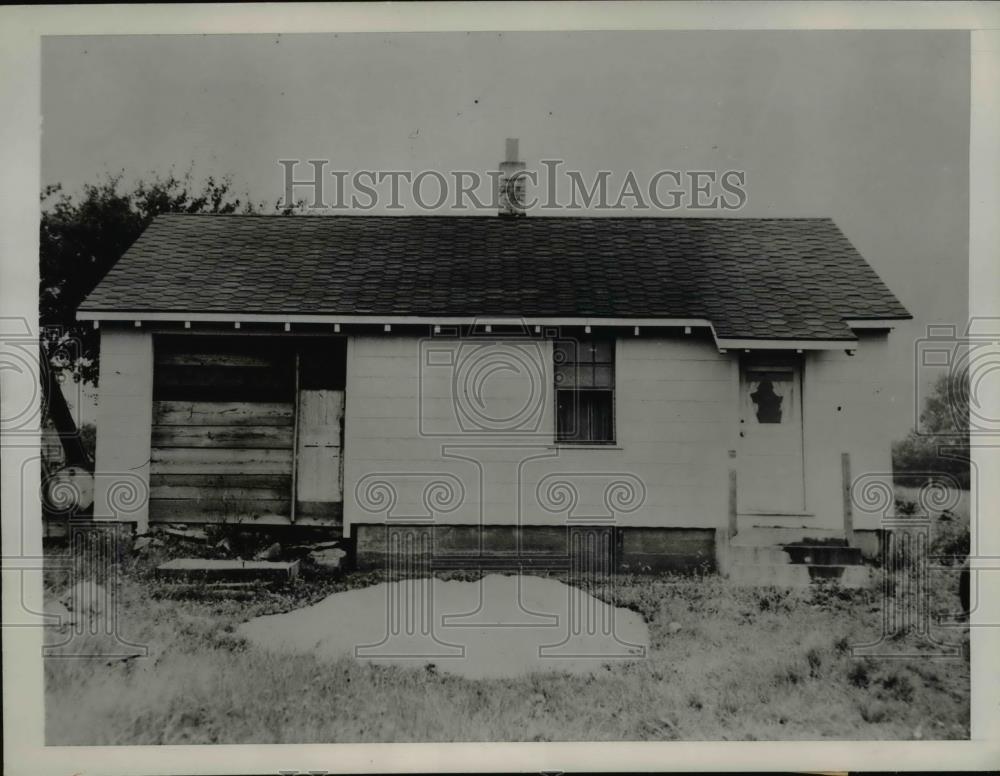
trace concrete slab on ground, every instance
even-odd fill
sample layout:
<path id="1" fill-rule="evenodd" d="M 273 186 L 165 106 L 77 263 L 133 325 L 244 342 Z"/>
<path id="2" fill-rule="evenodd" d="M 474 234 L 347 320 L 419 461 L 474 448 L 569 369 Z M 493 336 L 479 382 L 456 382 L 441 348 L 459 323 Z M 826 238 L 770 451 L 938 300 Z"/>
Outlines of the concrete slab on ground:
<path id="1" fill-rule="evenodd" d="M 474 679 L 514 677 L 539 672 L 596 673 L 606 664 L 634 661 L 647 655 L 651 637 L 640 614 L 602 602 L 584 591 L 553 579 L 527 575 L 490 574 L 476 581 L 447 581 L 429 578 L 407 579 L 334 594 L 314 605 L 287 613 L 257 618 L 241 625 L 237 631 L 258 647 L 282 654 L 307 654 L 329 659 L 351 657 L 364 662 L 429 668 Z"/>
<path id="2" fill-rule="evenodd" d="M 161 578 L 177 580 L 236 581 L 262 580 L 291 582 L 298 576 L 299 561 L 279 561 L 177 558 L 159 565 L 156 570 Z"/>

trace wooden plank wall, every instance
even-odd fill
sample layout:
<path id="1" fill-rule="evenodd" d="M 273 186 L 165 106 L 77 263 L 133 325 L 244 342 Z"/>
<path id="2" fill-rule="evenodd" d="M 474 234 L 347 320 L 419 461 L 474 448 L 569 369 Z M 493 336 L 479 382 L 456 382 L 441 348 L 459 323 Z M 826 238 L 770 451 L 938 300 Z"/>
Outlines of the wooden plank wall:
<path id="1" fill-rule="evenodd" d="M 199 522 L 283 523 L 290 520 L 291 504 L 295 402 L 294 347 L 259 337 L 219 339 L 212 337 L 158 337 L 154 354 L 153 414 L 150 489 L 150 521 Z"/>

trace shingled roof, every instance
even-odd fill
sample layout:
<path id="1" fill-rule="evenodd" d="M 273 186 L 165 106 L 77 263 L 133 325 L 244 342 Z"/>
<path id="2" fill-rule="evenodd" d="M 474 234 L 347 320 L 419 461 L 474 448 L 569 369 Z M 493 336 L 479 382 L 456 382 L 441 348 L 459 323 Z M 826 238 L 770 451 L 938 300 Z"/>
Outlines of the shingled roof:
<path id="1" fill-rule="evenodd" d="M 91 318 L 101 312 L 306 314 L 439 317 L 694 318 L 710 320 L 718 337 L 755 339 L 854 340 L 846 319 L 908 319 L 910 315 L 831 219 L 778 219 L 525 217 L 164 215 L 157 217 L 79 308 Z"/>

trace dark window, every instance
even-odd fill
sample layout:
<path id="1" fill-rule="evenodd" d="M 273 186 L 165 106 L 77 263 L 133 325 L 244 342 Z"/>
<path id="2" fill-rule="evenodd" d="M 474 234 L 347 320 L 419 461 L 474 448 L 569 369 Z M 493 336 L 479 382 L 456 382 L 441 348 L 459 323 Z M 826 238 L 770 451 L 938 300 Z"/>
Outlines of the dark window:
<path id="1" fill-rule="evenodd" d="M 554 370 L 556 405 L 556 441 L 562 443 L 612 444 L 615 440 L 614 415 L 614 341 L 609 339 L 579 340 L 559 340 L 554 343 Z"/>
<path id="2" fill-rule="evenodd" d="M 304 390 L 317 390 L 321 389 L 344 390 L 346 373 L 346 338 L 317 338 L 304 341 L 299 347 L 299 389 Z"/>
<path id="3" fill-rule="evenodd" d="M 750 401 L 745 407 L 758 424 L 786 424 L 791 420 L 790 415 L 796 411 L 794 394 L 795 374 L 792 368 L 786 368 L 780 365 L 744 368 L 743 389 Z"/>
<path id="4" fill-rule="evenodd" d="M 757 389 L 750 395 L 756 406 L 756 415 L 759 423 L 780 423 L 782 414 L 781 408 L 783 397 L 775 393 L 773 381 L 765 378 L 759 382 Z"/>
<path id="5" fill-rule="evenodd" d="M 285 402 L 294 400 L 294 350 L 283 339 L 262 336 L 158 335 L 154 341 L 154 378 L 153 399 L 159 401 Z"/>

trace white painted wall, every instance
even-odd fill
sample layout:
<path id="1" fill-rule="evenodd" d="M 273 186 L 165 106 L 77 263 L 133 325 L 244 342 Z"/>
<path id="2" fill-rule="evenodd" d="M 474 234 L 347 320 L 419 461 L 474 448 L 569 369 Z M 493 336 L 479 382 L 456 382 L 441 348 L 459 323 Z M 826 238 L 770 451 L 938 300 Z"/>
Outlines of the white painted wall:
<path id="1" fill-rule="evenodd" d="M 875 478 L 891 489 L 891 448 L 892 436 L 890 388 L 886 366 L 889 356 L 887 332 L 861 332 L 855 353 L 851 357 L 843 350 L 813 352 L 806 355 L 803 381 L 806 494 L 807 509 L 815 515 L 816 524 L 837 529 L 843 525 L 843 499 L 840 453 L 849 452 L 852 480 L 860 477 Z M 880 527 L 881 512 L 863 509 L 858 503 L 853 507 L 855 529 L 871 529 Z"/>
<path id="2" fill-rule="evenodd" d="M 617 444 L 612 448 L 580 448 L 553 445 L 554 411 L 550 341 L 511 341 L 490 354 L 453 340 L 380 336 L 351 338 L 348 350 L 345 437 L 345 524 L 420 517 L 448 523 L 563 524 L 571 507 L 559 497 L 570 492 L 578 494 L 572 517 L 643 526 L 724 526 L 727 514 L 729 450 L 735 446 L 737 390 L 733 356 L 719 354 L 710 342 L 680 335 L 675 339 L 620 338 L 617 345 Z M 481 405 L 467 405 L 461 391 L 467 366 L 477 362 L 516 365 L 517 370 L 497 371 L 482 382 Z M 502 423 L 474 425 L 479 407 L 492 418 L 520 418 L 505 427 L 518 433 L 499 433 Z M 424 496 L 436 492 L 445 496 L 443 509 L 428 508 Z M 470 407 L 464 428 L 458 415 L 464 405 Z M 376 497 L 392 493 L 393 507 Z"/>
<path id="3" fill-rule="evenodd" d="M 117 519 L 136 522 L 140 533 L 146 532 L 148 525 L 148 496 L 152 409 L 153 357 L 152 335 L 148 331 L 111 328 L 101 329 L 99 391 L 98 396 L 94 519 Z"/>

